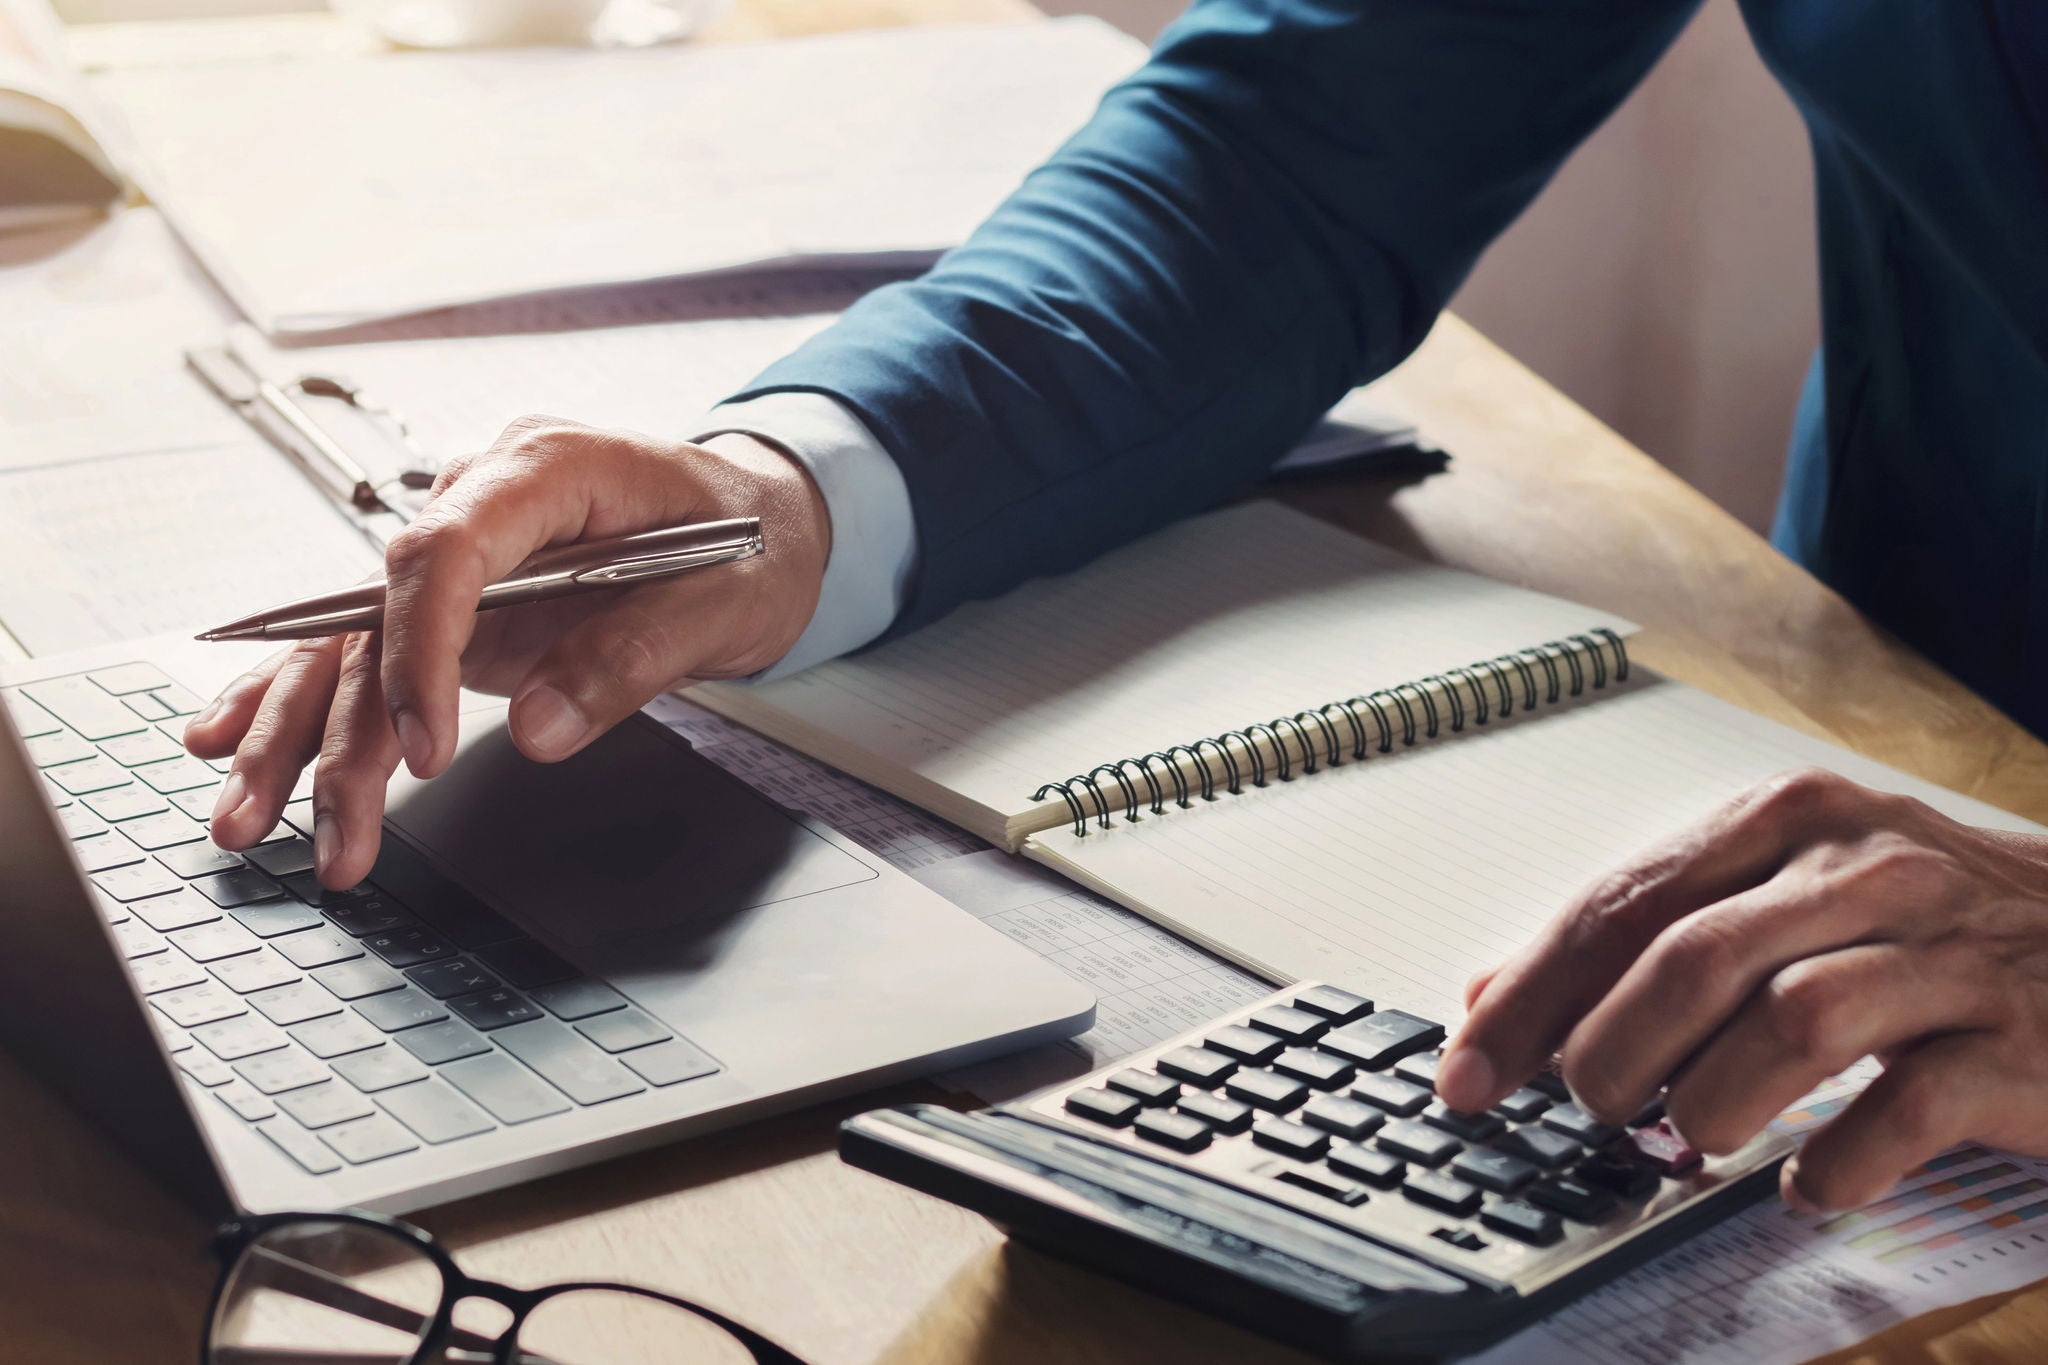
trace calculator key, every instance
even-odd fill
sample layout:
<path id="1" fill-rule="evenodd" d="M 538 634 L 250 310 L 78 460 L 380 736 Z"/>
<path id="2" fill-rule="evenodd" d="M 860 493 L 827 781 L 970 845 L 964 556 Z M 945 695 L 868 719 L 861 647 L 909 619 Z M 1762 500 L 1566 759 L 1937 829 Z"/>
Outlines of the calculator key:
<path id="1" fill-rule="evenodd" d="M 250 849 L 246 855 L 248 861 L 273 877 L 282 877 L 308 871 L 314 867 L 314 847 L 306 838 L 294 836 Z"/>
<path id="2" fill-rule="evenodd" d="M 206 970 L 177 954 L 166 953 L 141 959 L 134 963 L 131 972 L 139 990 L 146 995 L 203 983 L 207 978 Z"/>
<path id="3" fill-rule="evenodd" d="M 1090 1087 L 1074 1091 L 1066 1097 L 1064 1107 L 1069 1112 L 1104 1126 L 1118 1128 L 1130 1125 L 1143 1107 L 1136 1098 L 1099 1088 Z"/>
<path id="4" fill-rule="evenodd" d="M 323 1059 L 335 1059 L 383 1046 L 383 1036 L 359 1016 L 348 1013 L 338 1013 L 310 1020 L 288 1029 L 289 1036 L 310 1052 Z"/>
<path id="5" fill-rule="evenodd" d="M 1483 1142 L 1499 1134 L 1507 1127 L 1503 1120 L 1492 1113 L 1456 1111 L 1438 1101 L 1432 1103 L 1422 1114 L 1423 1121 L 1468 1142 Z"/>
<path id="6" fill-rule="evenodd" d="M 311 972 L 312 977 L 340 999 L 352 1001 L 398 989 L 405 984 L 404 979 L 382 963 L 365 957 L 320 967 Z"/>
<path id="7" fill-rule="evenodd" d="M 1625 1200 L 1641 1199 L 1656 1191 L 1661 1183 L 1657 1170 L 1641 1161 L 1609 1152 L 1598 1152 L 1578 1163 L 1572 1170 L 1572 1177 L 1580 1182 L 1609 1192 Z"/>
<path id="8" fill-rule="evenodd" d="M 1327 1134 L 1285 1119 L 1269 1117 L 1258 1121 L 1252 1128 L 1252 1139 L 1258 1145 L 1304 1162 L 1319 1159 L 1328 1149 L 1330 1140 Z"/>
<path id="9" fill-rule="evenodd" d="M 300 980 L 302 974 L 282 957 L 265 949 L 253 953 L 238 955 L 209 965 L 210 972 L 231 990 L 243 995 Z"/>
<path id="10" fill-rule="evenodd" d="M 1426 1167 L 1438 1167 L 1462 1149 L 1462 1144 L 1448 1135 L 1412 1120 L 1398 1119 L 1387 1123 L 1376 1139 L 1381 1150 Z"/>
<path id="11" fill-rule="evenodd" d="M 336 1057 L 331 1064 L 334 1071 L 358 1089 L 367 1093 L 376 1093 L 417 1082 L 430 1074 L 426 1067 L 404 1050 L 390 1043 L 380 1043 L 375 1047 Z M 400 1113 L 399 1118 L 410 1127 L 414 1126 Z M 430 1141 L 442 1140 L 429 1137 Z"/>
<path id="12" fill-rule="evenodd" d="M 1327 1157 L 1327 1164 L 1334 1170 L 1378 1188 L 1391 1189 L 1398 1185 L 1407 1173 L 1405 1163 L 1385 1152 L 1359 1145 L 1339 1144 L 1333 1146 Z"/>
<path id="13" fill-rule="evenodd" d="M 160 795 L 138 784 L 132 785 L 85 797 L 82 803 L 103 820 L 117 823 L 131 819 L 170 811 L 171 805 Z M 204 819 L 210 812 L 210 807 L 193 818 Z"/>
<path id="14" fill-rule="evenodd" d="M 379 1092 L 378 1103 L 427 1143 L 438 1145 L 491 1130 L 495 1125 L 481 1110 L 456 1091 L 434 1080 Z"/>
<path id="15" fill-rule="evenodd" d="M 1490 1205 L 1481 1211 L 1480 1218 L 1482 1225 L 1533 1246 L 1549 1246 L 1562 1236 L 1562 1226 L 1556 1215 L 1517 1200 L 1503 1200 Z"/>
<path id="16" fill-rule="evenodd" d="M 1283 1113 L 1300 1106 L 1310 1093 L 1308 1087 L 1298 1080 L 1268 1071 L 1247 1068 L 1240 1070 L 1226 1081 L 1223 1091 L 1229 1096 L 1270 1112 Z"/>
<path id="17" fill-rule="evenodd" d="M 116 868 L 141 864 L 147 855 L 128 841 L 110 832 L 81 838 L 74 842 L 73 847 L 82 867 L 89 873 L 96 873 Z"/>
<path id="18" fill-rule="evenodd" d="M 1197 1046 L 1179 1046 L 1162 1055 L 1155 1064 L 1161 1073 L 1200 1087 L 1211 1088 L 1222 1084 L 1237 1067 L 1237 1062 L 1227 1055 Z"/>
<path id="19" fill-rule="evenodd" d="M 204 877 L 192 882 L 193 886 L 215 903 L 225 908 L 274 900 L 282 898 L 282 891 L 277 885 L 251 868 L 240 867 L 218 875 Z"/>
<path id="20" fill-rule="evenodd" d="M 363 951 L 352 941 L 328 926 L 284 935 L 270 941 L 271 945 L 297 966 L 310 969 L 365 956 Z"/>
<path id="21" fill-rule="evenodd" d="M 1539 1175 L 1539 1170 L 1533 1163 L 1501 1151 L 1484 1147 L 1468 1149 L 1454 1158 L 1449 1168 L 1451 1173 L 1488 1191 L 1499 1194 L 1511 1194 Z"/>
<path id="22" fill-rule="evenodd" d="M 178 757 L 184 752 L 180 744 L 157 729 L 146 729 L 130 735 L 115 737 L 102 742 L 99 750 L 123 767 L 130 768 Z"/>
<path id="23" fill-rule="evenodd" d="M 188 755 L 137 767 L 132 772 L 154 790 L 167 796 L 180 792 L 219 785 L 219 775 L 205 763 Z"/>
<path id="24" fill-rule="evenodd" d="M 1249 1021 L 1252 1026 L 1277 1035 L 1294 1043 L 1307 1043 L 1327 1032 L 1330 1026 L 1329 1020 L 1319 1014 L 1283 1006 L 1270 1006 L 1254 1013 Z"/>
<path id="25" fill-rule="evenodd" d="M 1237 1025 L 1227 1025 L 1208 1035 L 1203 1046 L 1209 1050 L 1226 1054 L 1245 1064 L 1264 1065 L 1286 1047 L 1285 1040 L 1275 1035 Z"/>
<path id="26" fill-rule="evenodd" d="M 342 1169 L 342 1162 L 313 1135 L 286 1119 L 278 1118 L 256 1125 L 256 1130 L 288 1157 L 312 1175 L 326 1175 Z"/>
<path id="27" fill-rule="evenodd" d="M 262 942 L 232 920 L 220 919 L 167 933 L 166 937 L 196 961 L 207 963 L 254 951 Z"/>
<path id="28" fill-rule="evenodd" d="M 1109 1076 L 1105 1082 L 1107 1088 L 1133 1096 L 1148 1108 L 1169 1106 L 1180 1096 L 1181 1086 L 1171 1079 L 1133 1068 L 1124 1068 Z"/>
<path id="29" fill-rule="evenodd" d="M 1138 1115 L 1133 1123 L 1134 1131 L 1140 1138 L 1182 1153 L 1193 1153 L 1205 1148 L 1212 1142 L 1214 1130 L 1206 1123 L 1183 1113 L 1148 1109 Z"/>
<path id="30" fill-rule="evenodd" d="M 264 1021 L 245 1015 L 196 1027 L 191 1030 L 191 1036 L 222 1061 L 234 1061 L 287 1046 L 287 1040 L 283 1033 Z"/>
<path id="31" fill-rule="evenodd" d="M 715 1073 L 720 1069 L 717 1062 L 684 1039 L 673 1039 L 619 1054 L 619 1060 L 652 1085 L 667 1086 Z"/>
<path id="32" fill-rule="evenodd" d="M 579 1022 L 576 1026 L 579 1031 L 608 1052 L 621 1053 L 669 1038 L 671 1031 L 640 1010 L 630 1009 L 613 1011 Z"/>
<path id="33" fill-rule="evenodd" d="M 1369 1074 L 1361 1077 L 1350 1088 L 1349 1095 L 1400 1117 L 1412 1117 L 1421 1112 L 1431 1101 L 1431 1093 L 1426 1089 L 1390 1076 Z"/>
<path id="34" fill-rule="evenodd" d="M 1429 1170 L 1413 1170 L 1404 1179 L 1401 1188 L 1404 1195 L 1415 1202 L 1454 1216 L 1465 1216 L 1477 1210 L 1481 1201 L 1481 1191 L 1475 1187 L 1441 1172 Z"/>
<path id="35" fill-rule="evenodd" d="M 1304 990 L 1293 998 L 1292 1007 L 1321 1015 L 1335 1024 L 1347 1023 L 1372 1012 L 1373 1002 L 1369 999 L 1330 985 L 1317 985 Z"/>
<path id="36" fill-rule="evenodd" d="M 1548 1097 L 1531 1087 L 1522 1087 L 1507 1097 L 1494 1107 L 1493 1112 L 1507 1119 L 1517 1122 L 1529 1122 L 1537 1118 L 1551 1106 L 1552 1102 Z"/>
<path id="37" fill-rule="evenodd" d="M 1314 1168 L 1298 1168 L 1283 1171 L 1275 1178 L 1281 1182 L 1307 1190 L 1333 1200 L 1347 1207 L 1354 1207 L 1368 1201 L 1369 1193 L 1357 1183 Z"/>
<path id="38" fill-rule="evenodd" d="M 70 796 L 81 796 L 130 785 L 129 773 L 116 764 L 95 753 L 93 757 L 44 769 L 44 776 Z"/>
<path id="39" fill-rule="evenodd" d="M 516 992 L 500 988 L 453 999 L 447 1002 L 447 1006 L 471 1026 L 482 1031 L 489 1031 L 542 1018 L 542 1012 Z M 669 1035 L 663 1030 L 659 1036 L 664 1039 Z"/>
<path id="40" fill-rule="evenodd" d="M 275 1105 L 267 1098 L 237 1077 L 212 1091 L 213 1095 L 240 1117 L 252 1123 L 271 1117 L 277 1112 Z"/>
<path id="41" fill-rule="evenodd" d="M 1393 1074 L 1434 1091 L 1441 1054 L 1435 1051 L 1413 1054 L 1401 1060 L 1393 1067 Z"/>
<path id="42" fill-rule="evenodd" d="M 186 1029 L 247 1013 L 242 1000 L 210 981 L 197 985 L 152 995 L 149 1003 L 173 1022 Z"/>
<path id="43" fill-rule="evenodd" d="M 1589 1147 L 1604 1145 L 1620 1135 L 1621 1129 L 1599 1121 L 1575 1104 L 1565 1103 L 1554 1107 L 1543 1115 L 1540 1121 L 1543 1126 L 1568 1136 Z"/>
<path id="44" fill-rule="evenodd" d="M 1485 1240 L 1467 1229 L 1453 1226 L 1445 1226 L 1432 1231 L 1431 1236 L 1463 1250 L 1475 1252 L 1484 1250 L 1488 1244 Z"/>
<path id="45" fill-rule="evenodd" d="M 82 761 L 97 756 L 98 752 L 92 744 L 81 737 L 68 732 L 60 731 L 24 741 L 30 761 L 37 768 L 49 768 L 57 765 Z"/>
<path id="46" fill-rule="evenodd" d="M 496 987 L 501 984 L 494 975 L 466 959 L 457 958 L 414 967 L 405 974 L 413 983 L 436 998 L 444 1000 Z"/>
<path id="47" fill-rule="evenodd" d="M 171 892 L 180 888 L 184 883 L 171 871 L 151 859 L 128 866 L 110 869 L 92 875 L 92 882 L 108 895 L 124 903 Z"/>
<path id="48" fill-rule="evenodd" d="M 248 1002 L 275 1024 L 287 1026 L 338 1013 L 343 1007 L 333 996 L 311 981 L 301 980 L 293 983 L 253 993 L 247 997 Z"/>
<path id="49" fill-rule="evenodd" d="M 329 1073 L 325 1066 L 301 1051 L 292 1049 L 266 1053 L 235 1063 L 234 1070 L 252 1086 L 266 1095 L 275 1096 L 287 1091 L 317 1084 L 327 1080 Z"/>
<path id="50" fill-rule="evenodd" d="M 1177 1111 L 1201 1120 L 1226 1136 L 1240 1134 L 1249 1128 L 1255 1115 L 1251 1106 L 1224 1096 L 1199 1091 L 1184 1094 L 1176 1105 Z"/>
<path id="51" fill-rule="evenodd" d="M 152 852 L 197 844 L 211 850 L 211 845 L 201 845 L 206 829 L 178 812 L 165 810 L 125 821 L 118 826 L 121 835 L 141 848 Z M 183 872 L 178 864 L 167 859 L 166 864 L 184 875 L 197 875 Z"/>
<path id="52" fill-rule="evenodd" d="M 219 909 L 203 898 L 182 889 L 176 892 L 132 902 L 126 907 L 141 921 L 162 934 L 220 920 L 221 916 Z"/>
<path id="53" fill-rule="evenodd" d="M 1493 1145 L 1498 1149 L 1525 1159 L 1544 1169 L 1554 1169 L 1571 1161 L 1583 1154 L 1583 1150 L 1578 1143 L 1562 1134 L 1535 1126 L 1517 1129 L 1499 1138 Z"/>
<path id="54" fill-rule="evenodd" d="M 626 998 L 603 983 L 581 978 L 530 988 L 528 995 L 557 1018 L 572 1022 L 626 1007 Z M 418 971 L 433 971 L 439 968 L 422 968 Z"/>
<path id="55" fill-rule="evenodd" d="M 363 936 L 362 943 L 393 967 L 402 969 L 454 954 L 453 945 L 421 926 L 405 926 Z"/>
<path id="56" fill-rule="evenodd" d="M 1556 1103 L 1572 1102 L 1572 1097 L 1561 1073 L 1553 1064 L 1533 1076 L 1529 1083 L 1530 1088 L 1536 1089 Z"/>
<path id="57" fill-rule="evenodd" d="M 1665 1176 L 1675 1177 L 1685 1174 L 1702 1163 L 1701 1153 L 1682 1138 L 1667 1121 L 1661 1121 L 1631 1133 L 1623 1146 L 1633 1149 L 1633 1155 Z"/>
<path id="58" fill-rule="evenodd" d="M 580 1105 L 593 1105 L 645 1091 L 647 1087 L 619 1062 L 595 1048 L 565 1025 L 537 1015 L 534 1020 L 499 1032 L 494 1041 Z"/>
<path id="59" fill-rule="evenodd" d="M 1298 1047 L 1288 1049 L 1277 1056 L 1272 1064 L 1274 1070 L 1301 1080 L 1319 1090 L 1335 1090 L 1349 1083 L 1357 1075 L 1356 1066 L 1340 1058 L 1309 1048 Z"/>
<path id="60" fill-rule="evenodd" d="M 514 939 L 480 949 L 477 955 L 488 966 L 494 969 L 511 985 L 524 988 L 561 981 L 577 974 L 574 967 L 531 939 Z"/>
<path id="61" fill-rule="evenodd" d="M 502 1053 L 492 1052 L 448 1063 L 437 1073 L 505 1124 L 517 1124 L 568 1111 L 570 1105 L 554 1090 L 521 1065 Z"/>
<path id="62" fill-rule="evenodd" d="M 452 1019 L 397 1033 L 396 1041 L 421 1061 L 431 1066 L 491 1051 L 490 1044 L 465 1025 Z"/>
<path id="63" fill-rule="evenodd" d="M 383 1115 L 374 1115 L 325 1128 L 319 1133 L 320 1139 L 353 1164 L 362 1164 L 417 1150 L 419 1145 L 411 1135 Z"/>
<path id="64" fill-rule="evenodd" d="M 1343 1138 L 1357 1140 L 1371 1134 L 1385 1123 L 1387 1117 L 1382 1111 L 1358 1101 L 1331 1095 L 1318 1095 L 1310 1101 L 1300 1114 L 1301 1122 Z"/>
<path id="65" fill-rule="evenodd" d="M 1368 1069 L 1381 1069 L 1409 1055 L 1440 1045 L 1446 1036 L 1443 1026 L 1399 1010 L 1380 1010 L 1333 1030 L 1319 1041 L 1318 1045 Z"/>
<path id="66" fill-rule="evenodd" d="M 397 1032 L 446 1019 L 449 1013 L 438 1002 L 409 985 L 399 991 L 377 995 L 355 1002 L 354 1008 L 365 1018 L 386 1032 Z"/>
<path id="67" fill-rule="evenodd" d="M 322 923 L 320 915 L 310 907 L 291 900 L 237 906 L 228 913 L 243 927 L 258 937 L 267 939 L 316 927 Z"/>
<path id="68" fill-rule="evenodd" d="M 1529 1202 L 1561 1214 L 1575 1221 L 1590 1224 L 1600 1222 L 1612 1213 L 1616 1205 L 1615 1197 L 1609 1192 L 1565 1176 L 1552 1175 L 1539 1180 L 1529 1187 L 1524 1196 Z"/>

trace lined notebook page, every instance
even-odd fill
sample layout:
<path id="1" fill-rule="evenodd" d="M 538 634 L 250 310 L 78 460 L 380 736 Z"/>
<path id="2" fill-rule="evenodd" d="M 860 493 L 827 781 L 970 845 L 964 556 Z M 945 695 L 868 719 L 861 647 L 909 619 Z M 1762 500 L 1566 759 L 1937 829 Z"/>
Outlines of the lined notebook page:
<path id="1" fill-rule="evenodd" d="M 1312 977 L 1347 984 L 1387 1004 L 1446 1020 L 1460 1016 L 1466 980 L 1525 943 L 1574 892 L 1653 840 L 1701 817 L 1758 780 L 1790 768 L 1819 764 L 1871 786 L 1911 794 L 1969 823 L 2035 832 L 2041 827 L 1747 713 L 1684 685 L 1641 674 L 1642 681 L 1593 701 L 1258 790 L 1075 838 L 1067 827 L 1033 837 L 1025 850 L 1276 982 Z"/>
<path id="2" fill-rule="evenodd" d="M 1274 503 L 1254 503 L 1185 521 L 1063 577 L 1032 582 L 995 601 L 974 604 L 878 650 L 763 686 L 696 689 L 706 704 L 928 807 L 943 807 L 934 792 L 952 792 L 980 810 L 1012 816 L 1064 810 L 1059 799 L 1033 804 L 1034 789 L 1122 758 L 1146 754 L 1601 626 L 1627 632 L 1630 625 L 1589 608 L 1443 567 L 1424 565 Z M 941 812 L 998 841 L 1003 831 L 957 807 Z"/>

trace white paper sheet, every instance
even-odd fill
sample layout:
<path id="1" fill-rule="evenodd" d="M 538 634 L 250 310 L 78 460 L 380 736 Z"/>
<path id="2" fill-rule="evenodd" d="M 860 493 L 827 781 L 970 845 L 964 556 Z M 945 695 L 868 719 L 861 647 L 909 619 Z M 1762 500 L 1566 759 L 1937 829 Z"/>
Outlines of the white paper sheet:
<path id="1" fill-rule="evenodd" d="M 136 178 L 169 213 L 246 313 L 271 333 L 314 330 L 454 303 L 538 291 L 820 258 L 925 259 L 957 243 L 1089 116 L 1103 91 L 1142 62 L 1143 46 L 1092 19 L 901 29 L 754 44 L 606 52 L 549 48 L 107 72 L 91 79 L 133 145 Z"/>

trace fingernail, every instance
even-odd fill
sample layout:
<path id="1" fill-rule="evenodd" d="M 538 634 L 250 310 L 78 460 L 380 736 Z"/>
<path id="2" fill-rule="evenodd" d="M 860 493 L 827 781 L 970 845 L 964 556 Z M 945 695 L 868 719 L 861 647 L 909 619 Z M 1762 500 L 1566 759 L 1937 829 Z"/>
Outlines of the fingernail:
<path id="1" fill-rule="evenodd" d="M 219 821 L 239 808 L 246 797 L 246 781 L 238 769 L 230 773 L 224 783 L 211 816 L 212 820 Z"/>
<path id="2" fill-rule="evenodd" d="M 1454 1047 L 1443 1059 L 1436 1078 L 1436 1088 L 1446 1104 L 1457 1109 L 1476 1108 L 1495 1086 L 1494 1067 L 1482 1052 L 1470 1047 Z"/>
<path id="3" fill-rule="evenodd" d="M 423 721 L 411 711 L 399 711 L 394 718 L 394 728 L 408 767 L 418 776 L 432 759 L 432 739 Z"/>
<path id="4" fill-rule="evenodd" d="M 533 750 L 544 757 L 559 757 L 571 752 L 588 731 L 589 723 L 582 711 L 564 694 L 555 688 L 544 686 L 528 694 L 521 702 L 518 720 L 520 730 Z"/>
<path id="5" fill-rule="evenodd" d="M 321 873 L 326 873 L 339 858 L 343 848 L 342 832 L 338 820 L 330 814 L 317 813 L 314 822 L 314 838 L 316 863 Z"/>

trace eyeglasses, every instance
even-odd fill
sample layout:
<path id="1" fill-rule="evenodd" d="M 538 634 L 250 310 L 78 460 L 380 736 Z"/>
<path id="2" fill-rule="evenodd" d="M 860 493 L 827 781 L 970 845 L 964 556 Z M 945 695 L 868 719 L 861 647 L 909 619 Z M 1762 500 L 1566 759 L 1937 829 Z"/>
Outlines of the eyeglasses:
<path id="1" fill-rule="evenodd" d="M 214 1245 L 222 1267 L 206 1322 L 201 1365 L 637 1365 L 803 1365 L 798 1357 L 742 1324 L 680 1298 L 636 1286 L 595 1282 L 522 1289 L 470 1277 L 435 1239 L 418 1228 L 373 1213 L 344 1212 L 260 1214 L 223 1226 Z M 468 1299 L 489 1300 L 511 1316 L 496 1334 L 459 1327 L 453 1321 L 457 1305 Z"/>

